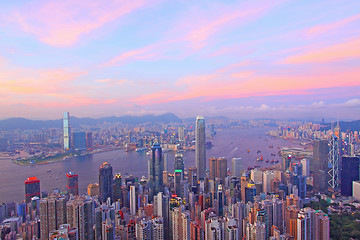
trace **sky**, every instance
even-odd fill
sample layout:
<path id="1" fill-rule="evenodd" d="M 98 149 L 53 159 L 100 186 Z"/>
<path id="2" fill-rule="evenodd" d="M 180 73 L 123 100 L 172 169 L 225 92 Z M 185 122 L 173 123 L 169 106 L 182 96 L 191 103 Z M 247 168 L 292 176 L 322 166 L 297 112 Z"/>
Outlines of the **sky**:
<path id="1" fill-rule="evenodd" d="M 360 0 L 325 0 L 219 1 L 206 0 L 198 1 L 174 0 L 109 0 L 105 1 L 85 0 L 14 0 L 0 2 L 0 119 L 19 117 L 34 119 L 59 119 L 66 110 L 76 117 L 94 117 L 172 113 L 184 118 L 200 115 L 209 116 L 225 116 L 238 119 L 269 118 L 360 119 Z"/>

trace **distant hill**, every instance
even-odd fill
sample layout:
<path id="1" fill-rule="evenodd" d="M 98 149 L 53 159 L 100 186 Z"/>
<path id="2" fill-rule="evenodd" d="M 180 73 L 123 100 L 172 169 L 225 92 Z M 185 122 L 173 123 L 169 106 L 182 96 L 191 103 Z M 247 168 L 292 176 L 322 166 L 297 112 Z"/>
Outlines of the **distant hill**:
<path id="1" fill-rule="evenodd" d="M 354 121 L 348 121 L 350 122 L 340 121 L 339 123 L 341 131 L 347 131 L 345 130 L 356 131 L 360 131 L 360 120 L 356 120 Z M 331 123 L 326 123 L 322 130 L 329 130 L 331 127 Z M 337 123 L 334 123 L 334 125 L 335 127 Z"/>
<path id="2" fill-rule="evenodd" d="M 108 122 L 121 122 L 125 124 L 133 124 L 150 123 L 161 122 L 165 123 L 174 122 L 182 122 L 182 120 L 174 114 L 170 113 L 159 115 L 153 115 L 133 116 L 125 115 L 127 116 L 115 117 L 115 116 L 96 119 L 90 118 L 82 118 L 72 117 L 70 118 L 71 126 L 76 128 L 82 125 L 95 125 L 99 123 Z M 62 128 L 62 119 L 52 120 L 33 120 L 22 118 L 9 118 L 11 119 L 0 120 L 0 130 L 10 130 L 19 129 L 23 130 L 30 129 L 55 128 Z"/>

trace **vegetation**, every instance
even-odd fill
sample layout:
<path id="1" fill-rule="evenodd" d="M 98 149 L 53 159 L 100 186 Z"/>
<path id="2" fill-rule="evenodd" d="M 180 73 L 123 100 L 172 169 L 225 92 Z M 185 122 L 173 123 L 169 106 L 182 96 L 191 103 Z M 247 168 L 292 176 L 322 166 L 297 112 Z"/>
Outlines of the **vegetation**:
<path id="1" fill-rule="evenodd" d="M 330 237 L 335 240 L 339 239 L 343 240 L 350 239 L 360 239 L 360 212 L 355 212 L 357 213 L 336 214 L 332 214 L 330 217 Z"/>
<path id="2" fill-rule="evenodd" d="M 309 205 L 308 203 L 306 206 L 303 207 L 309 207 L 315 210 L 321 210 L 325 213 L 329 213 L 328 212 L 327 208 L 331 205 L 329 204 L 325 201 L 326 200 L 320 199 L 319 202 L 311 201 Z"/>

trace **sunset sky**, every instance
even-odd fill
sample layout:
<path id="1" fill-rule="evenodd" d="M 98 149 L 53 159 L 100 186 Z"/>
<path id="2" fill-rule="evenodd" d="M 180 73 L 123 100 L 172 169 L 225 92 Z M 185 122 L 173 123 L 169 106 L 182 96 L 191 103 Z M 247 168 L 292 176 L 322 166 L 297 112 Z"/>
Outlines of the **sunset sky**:
<path id="1" fill-rule="evenodd" d="M 153 114 L 172 112 L 180 117 L 207 116 L 226 116 L 239 119 L 260 118 L 291 118 L 360 119 L 360 0 L 284 1 L 219 1 L 203 0 L 199 1 L 171 0 L 111 0 L 101 1 L 81 0 L 43 1 L 16 0 L 0 2 L 0 119 L 12 117 L 24 117 L 34 119 L 60 119 L 64 111 L 69 111 L 72 116 L 89 117 Z"/>

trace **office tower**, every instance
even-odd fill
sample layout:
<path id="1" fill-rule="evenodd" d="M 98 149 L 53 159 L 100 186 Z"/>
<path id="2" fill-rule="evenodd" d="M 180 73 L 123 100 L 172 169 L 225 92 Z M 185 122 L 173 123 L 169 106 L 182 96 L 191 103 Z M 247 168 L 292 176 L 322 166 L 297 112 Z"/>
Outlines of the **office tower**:
<path id="1" fill-rule="evenodd" d="M 73 135 L 72 142 L 73 140 L 74 149 L 77 150 L 85 150 L 87 148 L 86 145 L 86 133 L 84 132 L 74 132 Z"/>
<path id="2" fill-rule="evenodd" d="M 95 184 L 90 183 L 87 188 L 87 194 L 92 197 L 93 196 L 98 196 L 99 194 L 99 184 L 97 183 L 93 183 Z"/>
<path id="3" fill-rule="evenodd" d="M 155 196 L 158 192 L 162 192 L 163 190 L 163 175 L 164 165 L 163 158 L 162 149 L 159 143 L 155 143 L 152 147 L 152 151 L 151 156 L 149 160 L 149 177 L 151 192 L 151 196 Z"/>
<path id="4" fill-rule="evenodd" d="M 122 179 L 122 175 L 120 173 L 116 173 L 118 174 L 115 174 L 114 179 L 114 187 L 113 191 L 114 195 L 114 201 L 119 201 L 117 200 L 121 199 L 121 195 Z"/>
<path id="5" fill-rule="evenodd" d="M 342 157 L 341 176 L 341 194 L 344 196 L 352 196 L 352 189 L 353 181 L 355 181 L 359 180 L 359 157 L 354 157 L 344 156 Z"/>
<path id="6" fill-rule="evenodd" d="M 212 179 L 217 179 L 215 178 L 221 179 L 223 183 L 227 175 L 227 159 L 223 157 L 219 158 L 212 157 L 210 158 L 209 159 L 209 167 L 210 171 L 209 171 L 211 180 Z"/>
<path id="7" fill-rule="evenodd" d="M 40 180 L 36 177 L 30 177 L 26 180 L 25 181 L 25 199 L 26 203 L 28 203 L 30 202 L 32 197 L 36 196 L 40 198 Z"/>
<path id="8" fill-rule="evenodd" d="M 67 186 L 68 194 L 77 195 L 78 195 L 78 174 L 74 174 L 76 173 L 70 171 L 70 172 L 66 174 L 67 180 Z"/>
<path id="9" fill-rule="evenodd" d="M 86 135 L 86 147 L 87 149 L 91 149 L 93 146 L 92 132 L 87 132 Z"/>
<path id="10" fill-rule="evenodd" d="M 185 140 L 185 128 L 181 126 L 181 127 L 178 128 L 178 133 L 179 141 L 182 142 Z"/>
<path id="11" fill-rule="evenodd" d="M 99 191 L 100 197 L 99 199 L 102 203 L 106 202 L 109 197 L 112 198 L 112 196 L 113 182 L 112 184 L 113 179 L 112 168 L 110 164 L 106 162 L 102 164 L 99 169 Z"/>
<path id="12" fill-rule="evenodd" d="M 329 177 L 328 172 L 329 168 L 328 167 L 328 157 L 329 149 L 328 142 L 325 140 L 313 140 L 313 167 L 312 171 L 314 175 L 313 179 L 313 183 L 314 191 L 317 192 L 327 192 L 328 188 L 328 181 Z"/>
<path id="13" fill-rule="evenodd" d="M 93 224 L 94 226 L 94 216 L 93 214 L 95 203 L 90 197 L 86 197 L 82 196 L 81 197 L 77 196 L 70 199 L 66 204 L 66 210 L 67 222 L 70 226 L 70 227 L 78 229 L 78 234 L 79 240 L 93 239 L 94 237 Z"/>
<path id="14" fill-rule="evenodd" d="M 306 158 L 302 159 L 301 158 L 302 171 L 302 175 L 308 177 L 310 176 L 310 163 L 309 159 L 304 159 Z"/>
<path id="15" fill-rule="evenodd" d="M 217 196 L 217 201 L 218 205 L 217 206 L 218 212 L 218 216 L 223 216 L 224 214 L 224 196 L 225 192 L 223 192 L 223 188 L 221 184 L 218 185 Z"/>
<path id="16" fill-rule="evenodd" d="M 264 191 L 266 195 L 267 193 L 271 192 L 271 182 L 275 177 L 275 173 L 272 171 L 264 171 L 263 174 L 263 193 Z"/>
<path id="17" fill-rule="evenodd" d="M 239 177 L 239 178 L 241 177 L 242 163 L 242 158 L 233 158 L 232 161 L 232 176 Z"/>
<path id="18" fill-rule="evenodd" d="M 135 186 L 130 186 L 130 214 L 133 216 L 137 215 L 136 214 L 136 191 Z"/>
<path id="19" fill-rule="evenodd" d="M 295 178 L 296 179 L 296 183 L 295 183 L 298 189 L 298 196 L 301 198 L 305 198 L 306 196 L 306 176 L 298 175 L 296 175 Z"/>
<path id="20" fill-rule="evenodd" d="M 196 120 L 195 139 L 195 160 L 197 171 L 197 175 L 199 179 L 203 179 L 205 178 L 206 166 L 206 156 L 205 143 L 206 145 L 205 138 L 205 121 L 203 117 L 199 116 L 198 116 Z"/>
<path id="21" fill-rule="evenodd" d="M 164 239 L 169 239 L 170 237 L 170 228 L 169 224 L 170 214 L 170 200 L 169 196 L 165 195 L 164 196 L 162 192 L 160 192 L 155 196 L 154 197 L 154 216 L 162 217 L 163 218 L 164 234 Z"/>
<path id="22" fill-rule="evenodd" d="M 71 129 L 69 121 L 70 121 L 70 117 L 69 112 L 65 112 L 64 114 L 63 123 L 63 135 L 64 139 L 63 140 L 64 144 L 64 148 L 65 150 L 69 150 L 70 148 L 70 141 L 71 143 L 70 135 Z"/>
<path id="23" fill-rule="evenodd" d="M 184 179 L 184 166 L 183 155 L 181 154 L 177 154 L 175 155 L 174 170 L 174 176 L 175 194 L 178 196 L 182 196 L 182 189 L 181 184 Z"/>
<path id="24" fill-rule="evenodd" d="M 330 188 L 334 189 L 339 187 L 340 173 L 340 165 L 339 146 L 338 138 L 336 135 L 332 134 L 329 139 L 329 155 L 328 165 L 330 169 L 328 170 L 329 178 L 328 184 Z"/>
<path id="25" fill-rule="evenodd" d="M 255 183 L 260 182 L 262 183 L 263 181 L 263 173 L 260 169 L 256 168 L 254 169 L 252 169 L 250 173 L 250 177 L 253 182 Z"/>
<path id="26" fill-rule="evenodd" d="M 272 205 L 273 221 L 272 225 L 276 226 L 280 233 L 283 233 L 284 226 L 283 209 L 283 201 L 278 199 L 273 199 Z"/>
<path id="27" fill-rule="evenodd" d="M 58 229 L 61 225 L 66 223 L 66 199 L 57 195 L 53 194 L 47 198 L 44 198 L 40 200 L 40 233 L 41 239 L 49 239 L 49 233 L 54 230 Z"/>

